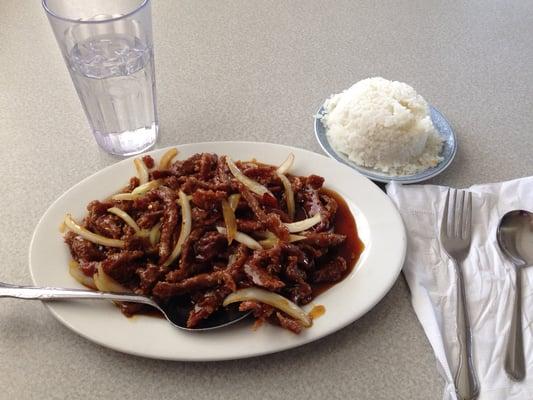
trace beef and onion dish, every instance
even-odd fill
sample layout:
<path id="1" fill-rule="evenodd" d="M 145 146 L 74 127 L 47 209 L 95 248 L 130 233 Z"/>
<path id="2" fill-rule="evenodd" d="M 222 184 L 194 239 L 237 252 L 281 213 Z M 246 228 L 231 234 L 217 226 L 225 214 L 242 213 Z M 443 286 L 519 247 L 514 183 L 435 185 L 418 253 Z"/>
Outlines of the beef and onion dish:
<path id="1" fill-rule="evenodd" d="M 186 324 L 190 328 L 197 327 L 219 309 L 233 303 L 242 311 L 252 310 L 257 324 L 270 322 L 296 333 L 311 325 L 313 316 L 303 311 L 302 306 L 308 304 L 319 294 L 347 276 L 355 264 L 363 248 L 357 234 L 355 222 L 347 205 L 339 195 L 323 187 L 324 179 L 318 175 L 296 176 L 290 173 L 294 158 L 292 153 L 280 167 L 254 161 L 235 161 L 228 157 L 205 153 L 194 155 L 186 159 L 177 159 L 177 150 L 171 149 L 157 162 L 149 155 L 134 160 L 137 174 L 122 191 L 105 200 L 94 200 L 88 204 L 86 217 L 77 222 L 68 213 L 64 221 L 64 239 L 73 258 L 69 266 L 71 275 L 86 286 L 103 291 L 128 292 L 149 296 L 160 304 L 187 304 L 189 311 Z M 147 305 L 123 303 L 118 305 L 126 316 L 149 312 Z"/>

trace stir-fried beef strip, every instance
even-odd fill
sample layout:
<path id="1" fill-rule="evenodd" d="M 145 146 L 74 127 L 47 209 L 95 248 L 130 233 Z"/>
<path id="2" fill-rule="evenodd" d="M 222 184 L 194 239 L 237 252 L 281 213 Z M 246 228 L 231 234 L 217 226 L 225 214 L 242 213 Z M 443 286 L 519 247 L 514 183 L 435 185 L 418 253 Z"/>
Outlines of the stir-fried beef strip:
<path id="1" fill-rule="evenodd" d="M 285 314 L 280 312 L 276 312 L 276 317 L 278 322 L 280 326 L 293 332 L 297 334 L 301 332 L 303 328 L 301 324 L 296 320 L 289 317 Z"/>
<path id="2" fill-rule="evenodd" d="M 190 313 L 187 322 L 187 326 L 192 327 L 196 326 L 204 319 L 208 317 L 221 307 L 224 299 L 232 292 L 229 288 L 223 286 L 216 289 L 205 292 L 202 295 L 195 303 L 194 307 Z"/>
<path id="3" fill-rule="evenodd" d="M 336 282 L 341 279 L 343 275 L 347 268 L 346 260 L 340 256 L 330 261 L 324 266 L 317 270 L 313 271 L 311 278 L 313 282 L 317 283 L 322 282 Z"/>
<path id="4" fill-rule="evenodd" d="M 187 326 L 192 328 L 219 309 L 227 296 L 240 289 L 256 287 L 282 295 L 298 305 L 308 304 L 313 298 L 313 284 L 333 283 L 343 279 L 349 267 L 346 260 L 337 252 L 345 242 L 346 236 L 335 232 L 335 218 L 338 206 L 335 199 L 323 191 L 324 178 L 314 175 L 306 177 L 287 175 L 295 198 L 296 211 L 292 219 L 287 208 L 287 194 L 274 166 L 251 162 L 236 162 L 243 174 L 266 188 L 268 193 L 258 195 L 235 177 L 227 166 L 227 157 L 204 153 L 173 162 L 163 169 L 158 169 L 157 164 L 149 155 L 142 158 L 152 180 L 157 180 L 152 188 L 141 195 L 125 200 L 92 201 L 87 207 L 88 213 L 81 224 L 84 228 L 107 238 L 123 241 L 122 247 L 110 247 L 92 242 L 72 232 L 65 233 L 65 241 L 83 273 L 89 277 L 102 271 L 119 284 L 136 293 L 149 296 L 159 302 L 165 303 L 178 298 L 181 304 L 187 302 L 191 305 Z M 298 334 L 303 328 L 301 322 L 267 304 L 256 301 L 245 301 L 240 304 L 240 310 L 252 310 L 258 324 L 268 321 Z M 217 228 L 226 227 L 221 204 L 232 195 L 241 195 L 234 211 L 237 230 L 259 242 L 270 237 L 270 245 L 259 250 L 234 239 L 230 242 L 226 233 L 221 233 Z M 176 257 L 169 260 L 178 240 L 182 227 L 182 208 L 178 191 L 186 195 L 190 205 L 192 226 Z M 293 243 L 286 224 L 312 217 L 320 213 L 321 221 L 303 232 L 298 232 L 298 239 Z M 143 305 L 124 304 L 120 307 L 125 314 L 130 315 L 144 311 Z M 126 222 L 123 218 L 108 211 L 113 206 L 130 215 L 138 228 Z M 129 193 L 140 186 L 139 178 L 133 177 L 121 193 Z"/>
<path id="5" fill-rule="evenodd" d="M 152 169 L 154 167 L 155 163 L 155 162 L 151 156 L 150 155 L 146 155 L 142 157 L 142 160 L 148 169 Z"/>
<path id="6" fill-rule="evenodd" d="M 144 213 L 137 219 L 137 223 L 140 228 L 146 229 L 150 229 L 160 221 L 164 214 L 164 210 L 157 210 L 155 211 L 148 211 Z"/>
<path id="7" fill-rule="evenodd" d="M 169 188 L 161 185 L 154 193 L 160 198 L 164 205 L 164 210 L 161 222 L 161 230 L 159 244 L 159 262 L 161 263 L 165 262 L 173 250 L 172 241 L 178 221 L 178 206 L 176 202 L 177 198 L 176 193 Z"/>
<path id="8" fill-rule="evenodd" d="M 318 233 L 312 232 L 305 235 L 306 237 L 303 242 L 315 247 L 322 248 L 327 248 L 337 246 L 343 243 L 346 238 L 344 235 L 327 232 L 322 232 Z"/>
<path id="9" fill-rule="evenodd" d="M 106 258 L 106 254 L 97 247 L 99 246 L 71 232 L 67 232 L 64 238 L 65 241 L 69 247 L 72 256 L 77 262 L 84 261 L 100 261 Z"/>
<path id="10" fill-rule="evenodd" d="M 130 177 L 129 185 L 125 188 L 125 192 L 130 192 L 140 185 L 140 181 L 138 177 L 132 177 L 131 179 Z"/>
<path id="11" fill-rule="evenodd" d="M 202 262 L 209 262 L 213 260 L 226 249 L 227 245 L 227 240 L 226 236 L 218 232 L 214 231 L 208 231 L 197 241 L 193 245 L 196 256 L 195 259 Z"/>
<path id="12" fill-rule="evenodd" d="M 244 265 L 244 272 L 254 285 L 265 288 L 271 291 L 277 291 L 285 286 L 285 283 L 280 280 L 268 272 L 262 267 L 256 263 L 252 261 Z"/>
<path id="13" fill-rule="evenodd" d="M 288 240 L 289 236 L 289 232 L 286 226 L 284 226 L 279 216 L 275 213 L 266 213 L 259 203 L 259 201 L 254 194 L 247 189 L 244 185 L 240 184 L 239 186 L 239 190 L 244 199 L 247 201 L 249 206 L 255 215 L 258 221 L 264 225 L 268 229 L 274 233 L 279 239 L 284 241 Z"/>
<path id="14" fill-rule="evenodd" d="M 222 285 L 229 280 L 233 278 L 225 271 L 215 271 L 208 273 L 202 273 L 175 283 L 165 282 L 158 282 L 153 289 L 153 294 L 157 297 L 163 299 L 194 292 L 198 292 L 200 290 Z"/>
<path id="15" fill-rule="evenodd" d="M 107 274 L 117 281 L 122 282 L 129 282 L 134 276 L 138 267 L 136 261 L 143 257 L 143 252 L 138 250 L 134 251 L 129 250 L 125 250 L 120 252 L 109 255 L 101 264 L 104 271 Z"/>
<path id="16" fill-rule="evenodd" d="M 245 301 L 240 304 L 239 309 L 241 311 L 253 311 L 253 314 L 257 321 L 256 326 L 268 320 L 273 315 L 275 310 L 272 306 L 254 301 Z"/>
<path id="17" fill-rule="evenodd" d="M 160 281 L 164 276 L 166 272 L 166 268 L 151 263 L 147 263 L 146 266 L 138 268 L 136 272 L 139 278 L 138 294 L 139 293 L 143 295 L 148 295 L 152 293 L 152 290 L 156 283 Z"/>
<path id="18" fill-rule="evenodd" d="M 287 260 L 287 264 L 285 268 L 284 273 L 288 280 L 295 284 L 288 291 L 289 298 L 297 304 L 308 304 L 312 299 L 312 289 L 309 283 L 307 283 L 307 273 L 298 267 L 298 258 L 295 256 L 289 256 Z"/>
<path id="19" fill-rule="evenodd" d="M 264 224 L 256 220 L 246 219 L 237 219 L 237 226 L 239 231 L 246 233 L 251 233 L 265 231 L 266 229 Z"/>

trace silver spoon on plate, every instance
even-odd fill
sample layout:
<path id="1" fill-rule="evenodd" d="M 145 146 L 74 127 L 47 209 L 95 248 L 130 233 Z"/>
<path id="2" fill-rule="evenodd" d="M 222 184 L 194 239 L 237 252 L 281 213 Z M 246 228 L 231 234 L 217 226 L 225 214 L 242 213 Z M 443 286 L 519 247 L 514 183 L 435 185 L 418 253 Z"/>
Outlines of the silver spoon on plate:
<path id="1" fill-rule="evenodd" d="M 242 312 L 238 310 L 238 305 L 230 305 L 214 313 L 208 318 L 202 321 L 197 328 L 188 328 L 186 324 L 189 312 L 191 307 L 186 304 L 180 304 L 179 300 L 171 301 L 165 305 L 160 305 L 150 298 L 145 296 L 107 292 L 102 292 L 90 290 L 26 286 L 22 286 L 12 285 L 0 282 L 0 298 L 6 297 L 30 300 L 53 301 L 74 299 L 83 300 L 109 300 L 114 301 L 139 303 L 151 306 L 161 312 L 171 325 L 180 329 L 193 332 L 206 331 L 222 328 L 237 322 L 248 316 L 252 312 Z"/>
<path id="2" fill-rule="evenodd" d="M 508 338 L 504 367 L 510 378 L 516 381 L 522 381 L 525 377 L 525 363 L 522 332 L 522 312 L 521 308 L 522 274 L 522 270 L 527 267 L 533 265 L 533 213 L 522 210 L 517 210 L 506 213 L 502 218 L 497 229 L 497 238 L 499 246 L 505 255 L 513 262 L 516 272 L 516 291 L 510 330 Z"/>

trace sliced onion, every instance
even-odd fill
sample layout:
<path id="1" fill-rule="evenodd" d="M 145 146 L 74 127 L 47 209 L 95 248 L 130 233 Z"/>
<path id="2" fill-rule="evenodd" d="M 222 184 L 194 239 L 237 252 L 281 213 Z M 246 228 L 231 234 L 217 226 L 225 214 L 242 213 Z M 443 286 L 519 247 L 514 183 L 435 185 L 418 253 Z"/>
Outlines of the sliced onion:
<path id="1" fill-rule="evenodd" d="M 108 209 L 107 210 L 107 211 L 119 217 L 128 225 L 133 228 L 136 233 L 140 232 L 140 228 L 139 227 L 135 221 L 129 214 L 117 207 L 112 207 Z"/>
<path id="2" fill-rule="evenodd" d="M 261 196 L 268 194 L 274 197 L 272 193 L 264 186 L 252 179 L 243 174 L 231 159 L 229 156 L 226 161 L 229 168 L 234 177 L 243 184 L 251 191 Z"/>
<path id="3" fill-rule="evenodd" d="M 176 148 L 172 148 L 167 151 L 161 158 L 159 164 L 159 169 L 161 170 L 165 170 L 169 168 L 172 160 L 178 153 L 178 152 Z"/>
<path id="4" fill-rule="evenodd" d="M 132 190 L 131 194 L 138 195 L 142 195 L 146 193 L 150 190 L 156 188 L 161 185 L 161 180 L 157 179 L 159 180 L 153 180 L 139 186 Z"/>
<path id="5" fill-rule="evenodd" d="M 230 254 L 228 258 L 228 264 L 226 265 L 230 266 L 234 264 L 237 259 L 237 252 Z"/>
<path id="6" fill-rule="evenodd" d="M 192 199 L 192 195 L 186 195 L 186 197 L 189 201 L 189 203 Z M 179 197 L 176 201 L 177 204 L 181 206 L 181 201 Z"/>
<path id="7" fill-rule="evenodd" d="M 140 194 L 126 193 L 118 193 L 120 194 L 116 194 L 111 197 L 112 200 L 123 201 L 132 201 L 137 199 L 141 197 L 141 195 Z"/>
<path id="8" fill-rule="evenodd" d="M 258 242 L 263 249 L 270 249 L 276 246 L 279 242 L 279 241 L 276 237 L 275 239 L 271 238 L 269 239 L 265 239 Z"/>
<path id="9" fill-rule="evenodd" d="M 319 212 L 312 217 L 297 222 L 291 223 L 285 223 L 285 225 L 291 233 L 301 232 L 308 229 L 321 222 L 321 216 Z"/>
<path id="10" fill-rule="evenodd" d="M 240 192 L 236 194 L 233 194 L 229 196 L 228 201 L 231 208 L 234 212 L 235 212 L 238 206 L 241 196 Z"/>
<path id="11" fill-rule="evenodd" d="M 188 198 L 186 194 L 181 190 L 179 192 L 179 199 L 181 207 L 182 221 L 180 234 L 177 242 L 171 254 L 168 258 L 163 265 L 165 267 L 169 266 L 181 253 L 182 248 L 183 244 L 189 235 L 191 231 L 192 223 L 192 216 L 190 203 Z"/>
<path id="12" fill-rule="evenodd" d="M 223 305 L 223 307 L 236 302 L 251 301 L 256 301 L 270 305 L 282 311 L 301 322 L 304 327 L 308 327 L 312 326 L 312 319 L 306 314 L 304 310 L 294 303 L 279 294 L 253 287 L 238 290 L 232 293 L 225 298 Z"/>
<path id="13" fill-rule="evenodd" d="M 142 160 L 143 159 L 136 158 L 134 161 L 135 167 L 137 171 L 137 175 L 139 179 L 140 183 L 140 185 L 142 185 L 148 182 L 149 177 L 148 170 L 145 164 Z"/>
<path id="14" fill-rule="evenodd" d="M 267 230 L 268 231 L 261 231 L 255 232 L 256 235 L 262 237 L 266 239 L 277 239 L 277 236 L 273 233 L 272 232 Z"/>
<path id="15" fill-rule="evenodd" d="M 74 261 L 76 260 L 71 260 L 69 263 L 69 271 L 70 275 L 80 283 L 85 286 L 89 287 L 96 290 L 96 286 L 94 282 L 93 278 L 86 275 L 83 272 L 80 268 L 78 262 Z"/>
<path id="16" fill-rule="evenodd" d="M 158 223 L 150 230 L 149 235 L 149 240 L 153 247 L 154 246 L 159 242 L 161 232 L 160 231 L 161 223 Z"/>
<path id="17" fill-rule="evenodd" d="M 307 239 L 307 237 L 302 235 L 298 235 L 290 234 L 289 238 L 289 242 L 295 242 L 300 241 L 306 239 Z"/>
<path id="18" fill-rule="evenodd" d="M 144 229 L 140 229 L 136 222 L 133 219 L 129 214 L 117 207 L 112 207 L 107 210 L 107 211 L 121 218 L 127 224 L 134 229 L 135 233 L 136 236 L 141 237 L 148 237 L 150 233 L 151 232 Z"/>
<path id="19" fill-rule="evenodd" d="M 234 239 L 238 242 L 243 244 L 253 250 L 261 250 L 263 249 L 261 245 L 254 239 L 248 235 L 244 233 L 238 231 L 235 233 L 235 237 Z M 217 227 L 218 232 L 222 234 L 226 234 L 227 236 L 227 232 L 226 228 L 221 227 Z"/>
<path id="20" fill-rule="evenodd" d="M 278 172 L 278 176 L 282 183 L 284 187 L 285 191 L 286 201 L 288 213 L 292 221 L 293 219 L 294 221 L 295 211 L 295 205 L 294 192 L 292 188 L 292 186 L 288 178 L 284 175 Z"/>
<path id="21" fill-rule="evenodd" d="M 96 287 L 99 291 L 113 292 L 120 293 L 126 293 L 130 291 L 112 278 L 107 274 L 104 271 L 101 265 L 99 265 L 96 272 L 93 277 L 94 283 Z"/>
<path id="22" fill-rule="evenodd" d="M 277 172 L 279 174 L 285 174 L 292 166 L 294 162 L 295 157 L 293 153 L 290 153 L 285 161 L 278 167 Z"/>
<path id="23" fill-rule="evenodd" d="M 278 238 L 274 236 L 275 237 L 270 237 L 264 240 L 259 241 L 260 245 L 265 249 L 267 249 L 271 248 L 275 246 L 279 243 L 279 239 Z M 295 242 L 303 240 L 307 238 L 306 236 L 290 234 L 289 238 L 289 242 Z"/>
<path id="24" fill-rule="evenodd" d="M 70 214 L 66 214 L 64 221 L 65 225 L 72 231 L 87 240 L 93 243 L 109 247 L 113 247 L 124 248 L 124 241 L 121 240 L 108 238 L 92 232 L 82 227 L 75 222 Z"/>
<path id="25" fill-rule="evenodd" d="M 222 202 L 222 207 L 224 222 L 226 226 L 227 234 L 226 233 L 228 244 L 231 244 L 237 232 L 237 223 L 235 214 L 229 203 L 226 199 L 222 199 L 221 204 Z"/>

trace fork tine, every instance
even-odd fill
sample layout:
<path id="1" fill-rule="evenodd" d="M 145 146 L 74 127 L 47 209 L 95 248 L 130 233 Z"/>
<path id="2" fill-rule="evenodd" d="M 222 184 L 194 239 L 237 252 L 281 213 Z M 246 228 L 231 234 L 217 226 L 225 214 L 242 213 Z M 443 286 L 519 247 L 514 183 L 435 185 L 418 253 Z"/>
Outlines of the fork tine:
<path id="1" fill-rule="evenodd" d="M 464 206 L 465 194 L 464 190 L 461 190 L 458 202 L 458 205 L 456 202 L 456 208 L 459 208 L 458 213 L 459 211 L 458 221 L 456 221 L 456 224 L 455 237 L 461 238 L 463 234 L 463 230 L 464 226 L 463 224 L 464 220 L 464 214 L 463 216 Z"/>
<path id="2" fill-rule="evenodd" d="M 472 196 L 471 192 L 467 192 L 466 196 L 465 197 L 466 207 L 464 219 L 465 219 L 464 224 L 463 226 L 462 224 L 462 235 L 461 235 L 463 239 L 468 239 L 471 237 L 472 209 Z"/>
<path id="3" fill-rule="evenodd" d="M 447 236 L 448 215 L 449 205 L 450 189 L 448 189 L 446 196 L 443 214 L 442 213 L 441 226 L 441 236 Z"/>
<path id="4" fill-rule="evenodd" d="M 456 223 L 457 225 L 456 219 L 457 197 L 457 191 L 456 189 L 452 189 L 452 199 L 453 201 L 451 207 L 451 213 L 450 218 L 451 220 L 449 224 L 448 231 L 448 237 L 452 237 L 456 236 Z"/>

